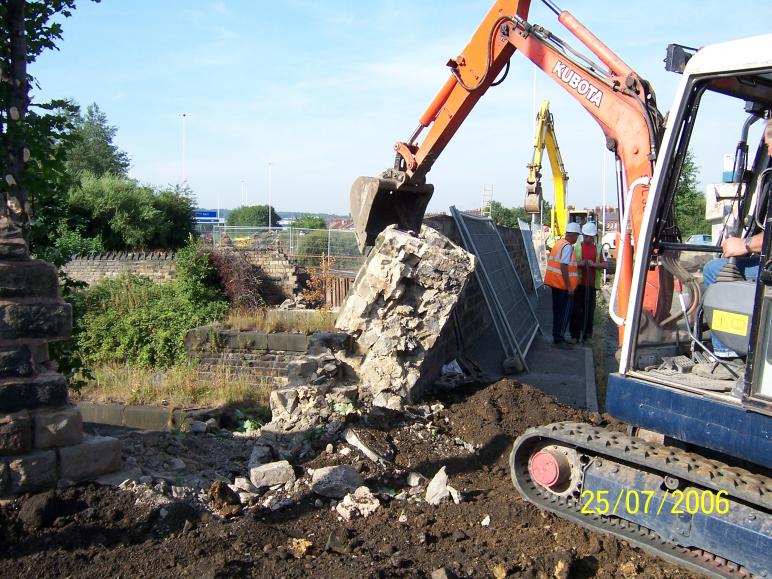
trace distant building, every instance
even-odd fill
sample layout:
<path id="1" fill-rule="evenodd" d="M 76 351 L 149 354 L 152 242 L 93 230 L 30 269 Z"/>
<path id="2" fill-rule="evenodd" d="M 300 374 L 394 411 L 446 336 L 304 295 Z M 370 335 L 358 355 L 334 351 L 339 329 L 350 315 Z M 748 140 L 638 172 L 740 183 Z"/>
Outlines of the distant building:
<path id="1" fill-rule="evenodd" d="M 354 230 L 354 224 L 353 219 L 349 218 L 333 218 L 328 221 L 328 228 L 338 230 Z"/>
<path id="2" fill-rule="evenodd" d="M 606 232 L 617 232 L 620 228 L 620 217 L 618 209 L 611 207 L 602 208 L 598 206 L 594 210 L 596 217 L 596 222 L 601 226 L 604 222 L 604 211 L 605 213 L 605 220 Z"/>

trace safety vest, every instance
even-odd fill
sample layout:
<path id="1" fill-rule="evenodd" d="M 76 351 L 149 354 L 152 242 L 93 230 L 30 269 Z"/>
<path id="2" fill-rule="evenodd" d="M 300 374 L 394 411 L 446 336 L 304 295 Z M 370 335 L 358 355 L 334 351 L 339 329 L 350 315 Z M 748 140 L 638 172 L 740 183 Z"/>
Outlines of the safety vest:
<path id="1" fill-rule="evenodd" d="M 566 289 L 561 269 L 560 256 L 561 252 L 566 245 L 570 245 L 566 239 L 560 239 L 555 244 L 548 257 L 546 270 L 544 278 L 544 284 L 557 289 L 574 291 L 578 284 L 578 269 L 576 263 L 576 258 L 573 251 L 570 252 L 571 258 L 571 262 L 567 264 L 570 287 Z"/>
<path id="2" fill-rule="evenodd" d="M 594 286 L 596 290 L 601 288 L 602 273 L 600 269 L 590 268 L 582 268 L 582 275 L 586 274 L 588 269 L 590 275 L 594 275 Z M 582 260 L 582 242 L 577 242 L 574 246 L 574 252 L 576 260 L 578 261 Z M 594 262 L 600 262 L 601 253 L 602 249 L 599 243 L 594 244 L 596 254 Z"/>

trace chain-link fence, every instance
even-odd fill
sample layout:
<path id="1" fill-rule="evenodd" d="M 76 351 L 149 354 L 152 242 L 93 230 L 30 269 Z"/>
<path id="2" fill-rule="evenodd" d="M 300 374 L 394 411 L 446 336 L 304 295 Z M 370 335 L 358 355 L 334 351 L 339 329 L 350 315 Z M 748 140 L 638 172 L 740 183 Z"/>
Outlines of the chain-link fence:
<path id="1" fill-rule="evenodd" d="M 354 232 L 349 230 L 295 228 L 291 227 L 281 228 L 225 226 L 215 226 L 212 232 L 213 245 L 231 245 L 236 248 L 279 251 L 295 264 L 311 269 L 318 268 L 326 258 L 331 270 L 343 274 L 355 274 L 362 265 L 364 257 L 359 253 Z"/>

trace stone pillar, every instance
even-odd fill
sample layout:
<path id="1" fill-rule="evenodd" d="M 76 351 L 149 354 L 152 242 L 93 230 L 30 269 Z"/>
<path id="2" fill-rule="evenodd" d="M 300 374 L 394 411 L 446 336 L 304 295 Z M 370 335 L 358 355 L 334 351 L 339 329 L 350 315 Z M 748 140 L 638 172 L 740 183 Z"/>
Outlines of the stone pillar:
<path id="1" fill-rule="evenodd" d="M 52 487 L 61 479 L 76 480 L 95 477 L 119 469 L 121 461 L 120 441 L 107 437 L 84 438 L 80 411 L 75 405 L 69 404 L 66 378 L 57 372 L 56 365 L 49 358 L 48 343 L 65 339 L 71 335 L 72 319 L 71 306 L 60 298 L 56 268 L 44 261 L 31 259 L 25 245 L 0 242 L 0 496 Z"/>

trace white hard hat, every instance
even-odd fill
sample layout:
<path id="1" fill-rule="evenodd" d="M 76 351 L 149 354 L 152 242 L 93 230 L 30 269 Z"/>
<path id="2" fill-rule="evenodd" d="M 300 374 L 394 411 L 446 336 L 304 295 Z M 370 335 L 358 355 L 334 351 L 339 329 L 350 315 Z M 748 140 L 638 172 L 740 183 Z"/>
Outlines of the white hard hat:
<path id="1" fill-rule="evenodd" d="M 583 235 L 588 236 L 593 236 L 597 235 L 597 225 L 592 222 L 588 222 L 582 227 L 581 231 Z"/>
<path id="2" fill-rule="evenodd" d="M 579 224 L 575 222 L 571 222 L 566 225 L 566 233 L 573 233 L 580 234 L 581 232 L 581 228 Z"/>

